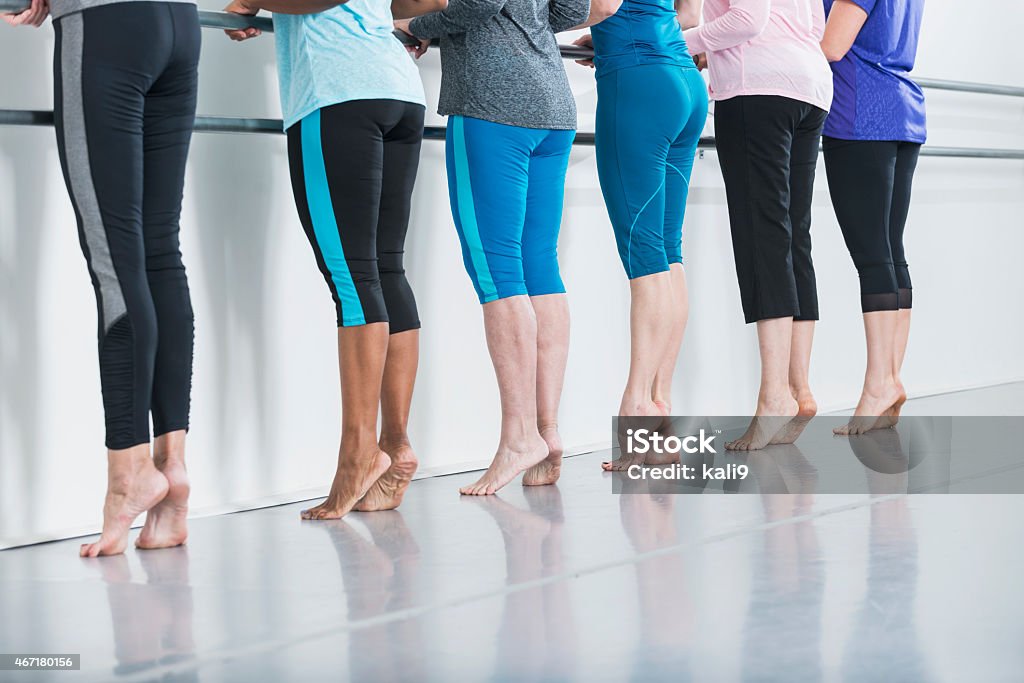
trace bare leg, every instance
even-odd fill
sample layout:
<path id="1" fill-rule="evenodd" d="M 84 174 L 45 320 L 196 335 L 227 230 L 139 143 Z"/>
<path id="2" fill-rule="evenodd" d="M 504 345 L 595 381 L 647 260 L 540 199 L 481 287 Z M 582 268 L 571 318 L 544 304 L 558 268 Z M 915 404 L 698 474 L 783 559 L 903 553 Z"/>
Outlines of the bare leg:
<path id="1" fill-rule="evenodd" d="M 900 375 L 909 337 L 911 318 L 911 309 L 900 309 L 897 314 L 897 321 L 895 333 L 894 364 L 894 375 L 896 383 L 903 389 Z M 892 407 L 884 413 L 884 419 L 879 421 L 879 427 L 892 427 L 898 423 L 902 406 L 906 398 L 905 389 L 902 393 L 902 400 L 898 400 Z"/>
<path id="2" fill-rule="evenodd" d="M 670 271 L 672 298 L 669 308 L 665 313 L 673 321 L 672 332 L 659 368 L 655 377 L 652 397 L 655 403 L 663 407 L 667 415 L 671 414 L 673 377 L 688 320 L 689 306 L 687 282 L 683 265 L 671 264 Z"/>
<path id="3" fill-rule="evenodd" d="M 523 484 L 529 486 L 553 484 L 559 479 L 562 460 L 563 448 L 558 429 L 558 411 L 563 386 L 568 353 L 570 326 L 568 302 L 565 293 L 530 297 L 537 321 L 537 384 L 536 388 L 538 423 L 538 431 L 549 447 L 547 457 L 524 473 Z"/>
<path id="4" fill-rule="evenodd" d="M 809 369 L 815 326 L 815 321 L 794 321 L 791 342 L 789 380 L 791 394 L 796 399 L 798 406 L 797 416 L 771 440 L 770 444 L 789 444 L 794 442 L 802 433 L 806 426 L 816 414 L 817 406 L 809 385 Z"/>
<path id="5" fill-rule="evenodd" d="M 538 347 L 537 318 L 528 296 L 522 295 L 492 301 L 482 306 L 488 346 L 498 383 L 502 412 L 501 435 L 497 451 L 489 468 L 477 482 L 459 490 L 465 495 L 492 495 L 522 472 L 544 460 L 549 454 L 548 445 L 541 436 L 538 429 L 537 392 L 537 363 Z"/>
<path id="6" fill-rule="evenodd" d="M 167 479 L 169 486 L 166 497 L 147 513 L 145 524 L 135 546 L 140 549 L 150 549 L 172 547 L 184 544 L 188 536 L 187 524 L 188 506 L 190 487 L 185 464 L 185 452 L 186 430 L 178 430 L 155 437 L 153 448 L 155 466 Z"/>
<path id="7" fill-rule="evenodd" d="M 793 320 L 790 316 L 757 321 L 757 328 L 761 366 L 761 380 L 756 412 L 746 433 L 738 439 L 726 444 L 726 449 L 746 451 L 763 449 L 798 413 L 798 405 L 790 390 L 790 363 L 792 348 Z"/>
<path id="8" fill-rule="evenodd" d="M 672 276 L 667 271 L 630 279 L 631 301 L 630 323 L 631 341 L 631 354 L 629 375 L 619 409 L 619 417 L 646 417 L 659 418 L 652 427 L 661 427 L 661 418 L 667 417 L 667 406 L 654 402 L 655 379 L 661 367 L 677 326 L 671 311 L 673 300 Z M 620 457 L 614 461 L 602 463 L 602 468 L 606 471 L 626 470 L 634 464 L 665 464 L 667 456 L 626 454 L 620 443 Z"/>
<path id="9" fill-rule="evenodd" d="M 853 416 L 848 424 L 835 429 L 834 433 L 842 435 L 859 434 L 876 428 L 891 426 L 891 421 L 878 419 L 891 409 L 900 407 L 907 397 L 895 374 L 896 364 L 896 339 L 899 311 L 876 311 L 863 314 L 867 344 L 867 366 L 862 394 Z"/>
<path id="10" fill-rule="evenodd" d="M 387 323 L 373 323 L 359 326 L 338 328 L 339 361 L 342 399 L 342 434 L 336 474 L 329 494 L 325 502 L 302 512 L 302 518 L 309 520 L 337 519 L 348 513 L 390 466 L 390 457 L 378 446 L 377 423 L 384 367 L 387 355 L 389 331 Z"/>
<path id="11" fill-rule="evenodd" d="M 419 330 L 414 329 L 390 335 L 384 369 L 380 403 L 382 419 L 379 447 L 391 457 L 391 466 L 371 487 L 355 507 L 359 511 L 389 510 L 399 506 L 418 466 L 418 461 L 408 437 L 408 423 L 419 358 Z"/>
<path id="12" fill-rule="evenodd" d="M 108 450 L 108 488 L 104 505 L 104 519 L 101 535 L 97 542 L 81 545 L 80 557 L 96 557 L 102 555 L 114 555 L 123 553 L 127 546 L 129 531 L 135 518 L 154 507 L 164 499 L 168 491 L 168 481 L 156 468 L 150 455 L 150 445 L 146 443 L 128 449 Z"/>

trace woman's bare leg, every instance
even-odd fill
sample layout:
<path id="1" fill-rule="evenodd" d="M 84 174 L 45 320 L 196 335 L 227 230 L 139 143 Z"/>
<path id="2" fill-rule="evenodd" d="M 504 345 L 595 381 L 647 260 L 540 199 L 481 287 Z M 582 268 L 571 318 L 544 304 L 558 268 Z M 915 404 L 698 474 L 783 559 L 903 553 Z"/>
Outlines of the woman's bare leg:
<path id="1" fill-rule="evenodd" d="M 167 479 L 169 487 L 166 497 L 148 512 L 142 532 L 136 542 L 136 547 L 140 549 L 152 549 L 178 546 L 186 542 L 188 533 L 187 522 L 190 488 L 185 461 L 186 430 L 177 430 L 156 437 L 153 444 L 153 461 L 155 466 Z"/>
<path id="2" fill-rule="evenodd" d="M 896 346 L 899 311 L 873 311 L 863 315 L 867 345 L 867 366 L 862 394 L 853 416 L 848 424 L 834 429 L 835 433 L 842 435 L 859 434 L 880 427 L 892 426 L 890 421 L 878 419 L 905 400 L 905 394 L 896 374 L 897 360 Z"/>
<path id="3" fill-rule="evenodd" d="M 81 545 L 80 552 L 81 557 L 93 557 L 123 553 L 127 546 L 129 531 L 134 520 L 143 513 L 151 509 L 163 500 L 168 491 L 168 481 L 155 466 L 151 457 L 149 442 L 126 449 L 108 450 L 108 488 L 104 505 L 104 517 L 101 535 L 97 542 Z"/>
<path id="4" fill-rule="evenodd" d="M 654 401 L 655 380 L 678 326 L 671 311 L 673 304 L 673 282 L 669 270 L 630 280 L 631 301 L 630 322 L 631 353 L 629 374 L 619 409 L 619 416 L 631 418 L 660 418 L 652 421 L 651 428 L 661 427 L 660 419 L 668 415 L 667 407 Z M 622 447 L 623 438 L 620 434 L 620 457 L 613 461 L 601 463 L 605 471 L 625 471 L 634 464 L 660 464 L 670 456 L 627 454 Z"/>
<path id="5" fill-rule="evenodd" d="M 790 392 L 798 405 L 797 416 L 769 442 L 773 444 L 789 444 L 795 442 L 817 411 L 817 405 L 809 385 L 809 370 L 815 326 L 815 321 L 794 321 L 791 342 L 789 377 Z"/>
<path id="6" fill-rule="evenodd" d="M 538 431 L 537 390 L 537 317 L 528 295 L 519 295 L 488 302 L 482 306 L 488 347 L 494 367 L 500 395 L 502 416 L 500 440 L 497 451 L 489 468 L 478 481 L 459 490 L 465 495 L 491 495 L 504 486 L 519 474 L 537 464 L 548 456 L 548 446 Z"/>
<path id="7" fill-rule="evenodd" d="M 547 457 L 524 473 L 523 484 L 528 486 L 554 484 L 559 478 L 563 452 L 563 448 L 558 428 L 558 413 L 568 355 L 570 325 L 568 301 L 565 293 L 530 297 L 537 321 L 537 383 L 536 388 L 538 423 L 538 431 L 549 447 Z"/>
<path id="8" fill-rule="evenodd" d="M 382 419 L 379 446 L 391 459 L 391 466 L 374 484 L 354 509 L 362 511 L 388 510 L 399 506 L 418 466 L 418 461 L 408 436 L 408 423 L 419 358 L 419 329 L 414 329 L 391 335 L 389 339 L 386 361 L 384 368 L 380 402 Z"/>
<path id="9" fill-rule="evenodd" d="M 684 270 L 682 264 L 675 263 L 670 265 L 670 274 L 672 295 L 671 304 L 665 313 L 673 322 L 670 338 L 655 378 L 652 396 L 655 403 L 661 405 L 667 414 L 671 414 L 672 406 L 672 387 L 674 373 L 688 320 L 689 309 L 688 288 Z"/>
<path id="10" fill-rule="evenodd" d="M 325 502 L 301 513 L 304 520 L 338 519 L 348 513 L 390 466 L 390 458 L 378 445 L 377 427 L 384 367 L 387 355 L 389 331 L 388 323 L 371 323 L 365 325 L 338 328 L 338 341 L 342 404 L 342 433 L 336 474 L 329 494 Z"/>
<path id="11" fill-rule="evenodd" d="M 790 366 L 792 350 L 793 317 L 781 317 L 757 321 L 757 328 L 761 366 L 761 381 L 755 415 L 745 434 L 738 439 L 726 444 L 727 449 L 745 451 L 762 449 L 779 434 L 798 413 L 798 405 L 790 390 Z"/>

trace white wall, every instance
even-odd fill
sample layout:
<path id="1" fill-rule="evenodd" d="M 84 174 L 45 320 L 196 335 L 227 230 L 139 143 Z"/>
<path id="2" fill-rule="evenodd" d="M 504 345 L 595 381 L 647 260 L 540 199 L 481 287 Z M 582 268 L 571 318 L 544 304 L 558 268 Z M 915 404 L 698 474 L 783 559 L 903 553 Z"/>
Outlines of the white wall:
<path id="1" fill-rule="evenodd" d="M 332 303 L 311 256 L 292 206 L 283 136 L 198 134 L 194 139 L 186 190 L 182 242 L 193 290 L 197 332 L 190 462 L 197 514 L 320 495 L 330 482 L 336 455 L 339 405 Z M 57 161 L 52 128 L 0 128 L 0 546 L 98 529 L 105 473 L 93 299 Z M 1018 161 L 921 159 L 906 241 L 915 284 L 915 326 L 903 381 L 916 395 L 1024 379 L 1021 254 L 1024 250 L 1024 164 Z M 424 319 L 422 364 L 414 409 L 413 436 L 426 474 L 485 466 L 496 438 L 498 404 L 476 300 L 462 264 L 447 204 L 442 142 L 425 142 L 407 261 Z M 604 441 L 626 372 L 628 292 L 597 183 L 592 148 L 575 149 L 567 181 L 560 261 L 572 303 L 573 337 L 562 415 L 563 436 L 573 450 Z M 713 151 L 696 163 L 684 233 L 684 250 L 692 294 L 692 317 L 677 377 L 676 413 L 743 414 L 752 411 L 758 379 L 754 328 L 743 325 L 735 283 L 722 182 Z M 863 360 L 857 280 L 831 210 L 821 165 L 814 207 L 815 252 L 822 312 L 813 363 L 813 385 L 823 409 L 848 408 L 858 396 Z M 918 74 L 930 77 L 1022 85 L 1016 42 L 1024 14 L 1020 4 L 984 0 L 967 12 L 949 0 L 928 0 Z M 237 46 L 215 31 L 205 31 L 199 111 L 204 115 L 279 116 L 271 36 Z M 929 92 L 930 143 L 953 146 L 1024 147 L 1024 99 Z M 50 109 L 52 31 L 0 28 L 0 108 Z M 595 100 L 592 72 L 567 63 L 580 108 L 580 130 L 592 131 Z M 420 62 L 428 96 L 436 102 L 440 66 L 435 51 Z M 963 52 L 963 35 L 979 46 Z"/>

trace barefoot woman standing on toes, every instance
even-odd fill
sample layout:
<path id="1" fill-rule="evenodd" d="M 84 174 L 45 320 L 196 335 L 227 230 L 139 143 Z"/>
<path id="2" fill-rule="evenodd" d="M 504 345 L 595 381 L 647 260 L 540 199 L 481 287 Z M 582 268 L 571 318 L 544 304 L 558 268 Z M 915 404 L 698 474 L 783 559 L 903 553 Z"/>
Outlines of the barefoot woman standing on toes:
<path id="1" fill-rule="evenodd" d="M 136 545 L 144 549 L 177 546 L 186 540 L 189 489 L 184 466 L 185 436 L 188 426 L 192 366 L 193 318 L 187 281 L 179 247 L 179 221 L 186 160 L 195 116 L 200 30 L 195 3 L 110 0 L 35 0 L 24 14 L 4 16 L 10 24 L 40 25 L 50 10 L 55 30 L 55 124 L 61 164 L 78 223 L 80 241 L 97 298 L 99 355 L 108 455 L 108 484 L 101 535 L 97 542 L 81 545 L 81 556 L 120 555 L 126 549 L 131 523 L 142 513 L 149 512 Z M 155 439 L 150 452 L 150 416 Z"/>
<path id="2" fill-rule="evenodd" d="M 681 248 L 683 219 L 697 144 L 707 118 L 708 100 L 706 88 L 683 39 L 681 23 L 696 24 L 696 0 L 622 0 L 622 8 L 593 28 L 592 36 L 582 36 L 574 44 L 595 47 L 595 57 L 591 63 L 596 69 L 598 99 L 596 122 L 596 158 L 600 184 L 630 288 L 630 368 L 619 410 L 619 417 L 650 418 L 651 428 L 660 428 L 671 410 L 673 376 L 688 317 L 689 302 Z M 604 470 L 628 470 L 633 464 L 657 464 L 651 456 L 628 456 L 624 455 L 615 461 L 602 463 Z"/>
<path id="3" fill-rule="evenodd" d="M 705 54 L 709 71 L 711 96 L 715 103 L 716 148 L 725 184 L 735 262 L 745 320 L 756 324 L 761 362 L 761 378 L 755 416 L 744 436 L 725 445 L 732 450 L 758 450 L 772 443 L 791 443 L 817 410 L 807 379 L 818 304 L 814 269 L 811 254 L 811 205 L 821 129 L 832 100 L 832 77 L 820 46 L 825 22 L 822 0 L 704 0 L 703 25 L 684 31 L 685 41 L 694 55 Z"/>
<path id="4" fill-rule="evenodd" d="M 482 305 L 488 345 L 501 395 L 502 420 L 500 441 L 491 466 L 478 482 L 461 490 L 468 495 L 491 495 L 525 470 L 524 484 L 551 484 L 559 477 L 562 449 L 557 430 L 557 413 L 565 371 L 569 329 L 568 306 L 558 267 L 557 250 L 566 170 L 576 125 L 576 108 L 554 36 L 587 20 L 590 0 L 450 0 L 447 9 L 395 25 L 424 43 L 440 37 L 443 69 L 439 113 L 449 116 L 446 141 L 447 173 L 453 215 L 462 245 L 464 261 Z"/>
<path id="5" fill-rule="evenodd" d="M 926 140 L 925 104 L 922 89 L 908 76 L 914 64 L 925 0 L 824 0 L 829 15 L 822 47 L 835 73 L 835 102 L 824 128 L 823 150 L 831 198 L 839 224 L 859 275 L 862 311 L 867 344 L 867 365 L 861 398 L 849 423 L 834 430 L 839 434 L 854 434 L 895 425 L 906 397 L 900 376 L 909 334 L 913 290 L 902 240 L 908 215 L 913 178 L 921 146 Z"/>
<path id="6" fill-rule="evenodd" d="M 262 9 L 273 11 L 282 103 L 293 189 L 299 216 L 335 303 L 342 399 L 342 433 L 336 474 L 327 501 L 301 513 L 304 520 L 338 519 L 354 509 L 367 511 L 397 508 L 418 465 L 406 432 L 418 360 L 420 317 L 403 265 L 404 246 L 423 132 L 425 98 L 416 65 L 392 34 L 393 13 L 405 17 L 443 5 L 443 0 L 395 0 L 390 6 L 383 0 L 353 0 L 344 4 L 330 0 L 237 0 L 226 8 L 229 12 L 251 15 Z M 260 35 L 256 29 L 226 31 L 232 39 L 243 40 Z M 378 410 L 383 418 L 378 434 Z"/>

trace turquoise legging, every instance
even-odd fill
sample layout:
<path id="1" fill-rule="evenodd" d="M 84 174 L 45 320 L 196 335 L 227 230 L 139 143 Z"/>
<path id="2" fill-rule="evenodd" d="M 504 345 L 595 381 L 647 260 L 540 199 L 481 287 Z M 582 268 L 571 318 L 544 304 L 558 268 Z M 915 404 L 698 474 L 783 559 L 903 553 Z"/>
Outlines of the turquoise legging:
<path id="1" fill-rule="evenodd" d="M 461 116 L 451 116 L 448 121 L 446 139 L 446 157 L 451 208 L 462 246 L 464 264 L 482 304 L 508 297 L 522 295 L 536 296 L 565 292 L 557 260 L 557 244 L 562 214 L 565 177 L 575 131 L 524 128 Z"/>
<path id="2" fill-rule="evenodd" d="M 696 69 L 674 65 L 648 64 L 616 70 L 597 79 L 596 158 L 600 182 L 622 262 L 628 277 L 632 279 L 668 270 L 671 263 L 682 263 L 681 247 L 683 218 L 696 147 L 707 116 L 708 101 L 705 83 Z"/>

